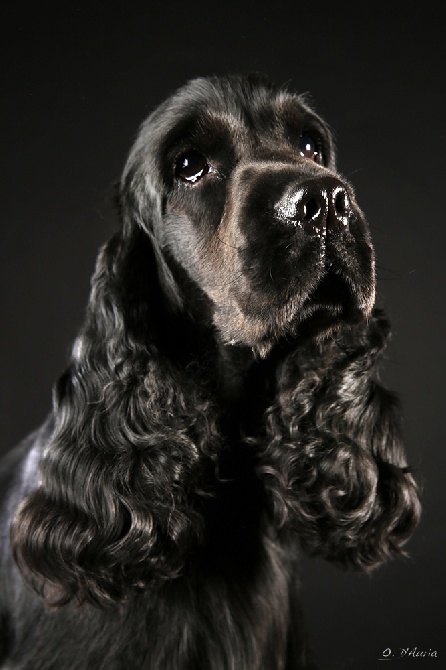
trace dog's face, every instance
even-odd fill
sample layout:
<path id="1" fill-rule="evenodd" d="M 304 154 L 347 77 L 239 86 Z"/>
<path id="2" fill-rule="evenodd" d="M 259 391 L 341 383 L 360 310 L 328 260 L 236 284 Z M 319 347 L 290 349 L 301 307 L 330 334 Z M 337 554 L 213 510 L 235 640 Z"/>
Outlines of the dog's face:
<path id="1" fill-rule="evenodd" d="M 276 88 L 258 78 L 195 79 L 159 107 L 146 121 L 129 159 L 123 179 L 123 189 L 132 191 L 132 214 L 148 232 L 156 247 L 160 276 L 172 300 L 193 314 L 198 310 L 207 315 L 224 343 L 247 345 L 264 355 L 275 341 L 286 334 L 324 334 L 346 322 L 353 323 L 368 318 L 374 303 L 374 256 L 365 220 L 357 205 L 352 187 L 336 173 L 331 136 L 326 125 L 299 96 Z"/>

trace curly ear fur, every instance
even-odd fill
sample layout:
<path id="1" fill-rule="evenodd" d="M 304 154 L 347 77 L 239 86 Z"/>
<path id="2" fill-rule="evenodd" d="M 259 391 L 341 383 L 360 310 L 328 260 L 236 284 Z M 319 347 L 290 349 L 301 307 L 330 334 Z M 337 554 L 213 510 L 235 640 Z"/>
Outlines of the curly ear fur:
<path id="1" fill-rule="evenodd" d="M 41 466 L 41 485 L 23 501 L 12 524 L 11 535 L 15 560 L 45 600 L 58 606 L 74 599 L 100 605 L 123 600 L 130 588 L 143 588 L 180 575 L 191 547 L 200 542 L 204 530 L 199 498 L 211 492 L 205 490 L 209 466 L 213 468 L 222 442 L 217 425 L 217 414 L 208 398 L 201 396 L 197 382 L 157 350 L 162 308 L 155 262 L 148 262 L 153 252 L 146 234 L 137 228 L 114 237 L 99 254 L 85 326 L 76 342 L 72 362 L 55 389 L 55 428 Z M 377 309 L 369 323 L 341 331 L 330 339 L 298 347 L 278 366 L 276 402 L 265 412 L 265 436 L 249 440 L 259 453 L 259 475 L 269 493 L 276 526 L 295 529 L 309 552 L 363 570 L 371 570 L 399 550 L 417 525 L 419 514 L 418 490 L 405 462 L 401 443 L 398 406 L 394 397 L 373 378 L 389 334 L 389 323 Z M 155 302 L 157 323 L 151 322 Z"/>
<path id="2" fill-rule="evenodd" d="M 420 513 L 418 490 L 406 464 L 402 445 L 399 409 L 395 396 L 381 386 L 374 376 L 378 361 L 385 348 L 390 330 L 388 321 L 380 310 L 375 310 L 369 323 L 342 331 L 327 343 L 311 343 L 305 348 L 297 348 L 284 363 L 279 372 L 279 390 L 276 403 L 268 409 L 267 442 L 261 453 L 259 472 L 269 490 L 277 524 L 297 530 L 308 551 L 339 563 L 367 571 L 376 567 L 393 554 L 399 552 L 417 525 Z"/>
<path id="3" fill-rule="evenodd" d="M 95 272 L 85 326 L 74 346 L 71 364 L 56 386 L 54 397 L 55 428 L 42 462 L 40 487 L 23 501 L 10 530 L 16 562 L 30 576 L 34 587 L 52 604 L 63 604 L 73 598 L 98 605 L 123 599 L 129 587 L 141 587 L 179 575 L 190 545 L 199 540 L 202 529 L 200 516 L 194 508 L 194 497 L 204 495 L 202 488 L 206 463 L 212 463 L 218 438 L 209 401 L 200 396 L 199 388 L 179 366 L 174 367 L 158 353 L 154 333 L 159 330 L 160 304 L 152 313 L 149 306 L 159 300 L 155 263 L 149 263 L 152 253 L 146 235 L 137 229 L 114 237 L 101 251 Z"/>

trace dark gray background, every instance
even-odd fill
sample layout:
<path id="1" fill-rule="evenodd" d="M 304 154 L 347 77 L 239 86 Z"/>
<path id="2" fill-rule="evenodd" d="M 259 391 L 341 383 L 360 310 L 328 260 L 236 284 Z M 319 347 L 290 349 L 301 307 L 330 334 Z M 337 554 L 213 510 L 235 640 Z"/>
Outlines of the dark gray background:
<path id="1" fill-rule="evenodd" d="M 378 660 L 387 647 L 398 657 L 401 649 L 436 650 L 439 658 L 394 658 L 389 667 L 446 667 L 443 566 L 445 557 L 444 501 L 445 333 L 443 262 L 445 243 L 445 37 L 440 16 L 429 2 L 409 11 L 411 3 L 331 2 L 241 2 L 237 7 L 208 2 L 146 2 L 34 3 L 33 8 L 15 9 L 3 2 L 1 50 L 5 72 L 1 79 L 2 118 L 1 183 L 1 449 L 5 451 L 41 421 L 50 406 L 51 385 L 65 364 L 67 350 L 82 320 L 96 248 L 113 230 L 108 187 L 117 179 L 138 125 L 149 111 L 176 87 L 195 75 L 263 71 L 280 84 L 290 79 L 298 91 L 311 91 L 318 110 L 336 131 L 340 169 L 355 184 L 360 205 L 368 216 L 377 250 L 379 270 L 379 300 L 388 308 L 394 324 L 394 336 L 383 377 L 403 398 L 408 454 L 425 488 L 423 521 L 410 546 L 411 560 L 397 560 L 370 578 L 344 573 L 320 561 L 303 560 L 303 593 L 313 639 L 324 669 L 368 670 L 386 665 Z"/>

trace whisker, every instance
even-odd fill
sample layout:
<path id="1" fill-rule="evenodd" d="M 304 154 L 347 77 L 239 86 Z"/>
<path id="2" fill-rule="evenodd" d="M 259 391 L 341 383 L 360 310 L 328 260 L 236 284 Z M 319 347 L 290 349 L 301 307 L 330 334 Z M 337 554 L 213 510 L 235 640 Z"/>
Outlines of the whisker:
<path id="1" fill-rule="evenodd" d="M 228 286 L 237 281 L 243 276 L 243 273 L 240 273 L 239 275 L 234 278 L 230 281 L 226 283 L 222 284 L 219 285 L 219 289 L 220 288 Z"/>
<path id="2" fill-rule="evenodd" d="M 223 240 L 217 235 L 216 238 L 220 243 L 232 249 L 237 250 L 238 250 L 238 247 L 230 245 L 229 243 Z"/>
<path id="3" fill-rule="evenodd" d="M 353 175 L 361 171 L 364 168 L 358 168 L 348 173 L 346 176 L 348 178 Z"/>
<path id="4" fill-rule="evenodd" d="M 389 268 L 380 265 L 376 265 L 377 272 L 377 279 L 382 281 L 387 280 L 392 280 L 397 279 L 402 277 L 402 274 Z M 378 274 L 380 271 L 386 273 L 393 276 L 385 276 Z"/>

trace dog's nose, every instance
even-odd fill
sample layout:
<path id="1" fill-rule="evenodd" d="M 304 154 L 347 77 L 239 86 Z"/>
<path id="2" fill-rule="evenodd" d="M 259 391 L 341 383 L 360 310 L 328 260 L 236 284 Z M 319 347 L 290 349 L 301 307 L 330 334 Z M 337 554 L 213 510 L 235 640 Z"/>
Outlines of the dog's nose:
<path id="1" fill-rule="evenodd" d="M 351 201 L 346 189 L 341 181 L 333 177 L 324 177 L 309 180 L 289 188 L 278 202 L 275 209 L 279 218 L 301 228 L 311 235 L 325 236 L 329 232 L 344 231 L 348 226 L 352 211 Z"/>

